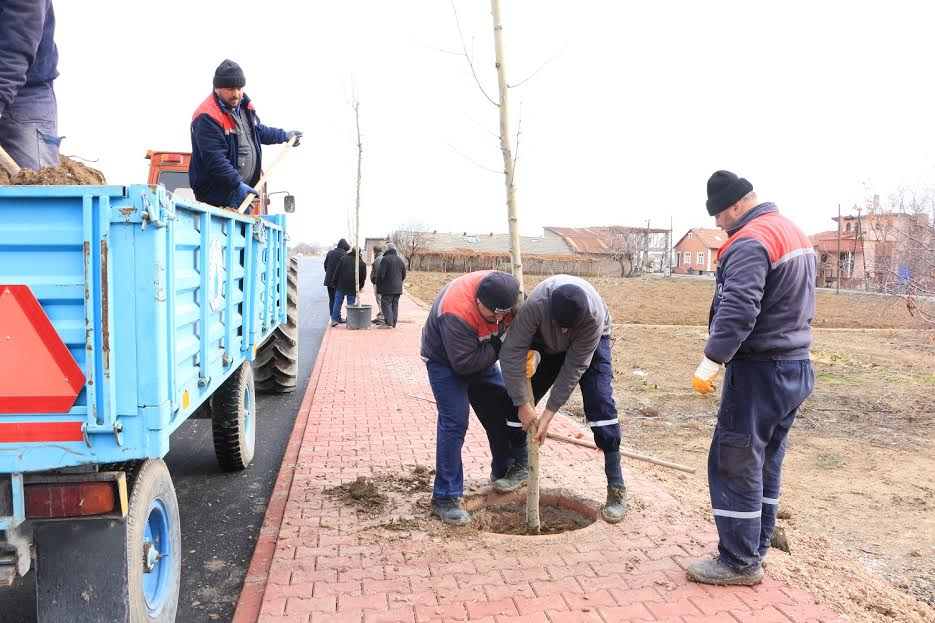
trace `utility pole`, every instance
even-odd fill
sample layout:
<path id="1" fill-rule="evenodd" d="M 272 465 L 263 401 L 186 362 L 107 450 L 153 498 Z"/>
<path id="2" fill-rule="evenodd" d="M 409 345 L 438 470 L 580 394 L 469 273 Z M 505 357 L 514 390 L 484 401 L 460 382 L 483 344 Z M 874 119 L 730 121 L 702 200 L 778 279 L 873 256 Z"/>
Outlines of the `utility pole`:
<path id="1" fill-rule="evenodd" d="M 841 274 L 842 270 L 841 261 L 841 208 L 839 202 L 838 207 L 837 232 L 837 245 L 836 260 L 835 264 L 837 271 L 836 290 L 836 294 L 840 294 Z"/>
<path id="2" fill-rule="evenodd" d="M 674 224 L 672 215 L 670 213 L 670 226 L 668 234 L 667 245 L 667 252 L 668 274 L 665 276 L 671 276 L 673 269 L 673 256 L 674 250 L 672 247 L 673 234 Z"/>
<path id="3" fill-rule="evenodd" d="M 650 218 L 647 221 L 646 233 L 645 248 L 645 255 L 642 261 L 642 267 L 645 268 L 647 264 L 651 265 L 650 246 L 650 235 L 651 237 L 650 228 Z M 643 272 L 641 269 L 641 274 Z"/>

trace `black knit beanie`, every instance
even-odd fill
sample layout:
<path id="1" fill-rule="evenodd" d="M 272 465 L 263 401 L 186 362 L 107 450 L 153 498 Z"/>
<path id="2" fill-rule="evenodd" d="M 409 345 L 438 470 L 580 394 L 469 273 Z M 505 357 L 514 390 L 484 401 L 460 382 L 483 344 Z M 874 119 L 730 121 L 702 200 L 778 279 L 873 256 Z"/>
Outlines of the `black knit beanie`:
<path id="1" fill-rule="evenodd" d="M 588 302 L 587 295 L 581 287 L 573 284 L 563 284 L 553 290 L 550 299 L 550 309 L 553 317 L 560 328 L 571 328 L 577 325 L 584 317 L 588 309 Z"/>
<path id="2" fill-rule="evenodd" d="M 752 184 L 744 178 L 740 178 L 732 172 L 724 170 L 718 170 L 710 177 L 707 183 L 707 201 L 706 205 L 709 215 L 714 216 L 731 206 L 753 190 Z"/>
<path id="3" fill-rule="evenodd" d="M 217 68 L 213 80 L 213 84 L 214 88 L 241 88 L 245 86 L 245 76 L 240 66 L 236 63 L 226 58 Z"/>
<path id="4" fill-rule="evenodd" d="M 499 271 L 494 271 L 482 279 L 478 285 L 475 296 L 488 309 L 495 312 L 505 312 L 510 310 L 517 304 L 519 293 L 519 281 L 512 275 Z"/>

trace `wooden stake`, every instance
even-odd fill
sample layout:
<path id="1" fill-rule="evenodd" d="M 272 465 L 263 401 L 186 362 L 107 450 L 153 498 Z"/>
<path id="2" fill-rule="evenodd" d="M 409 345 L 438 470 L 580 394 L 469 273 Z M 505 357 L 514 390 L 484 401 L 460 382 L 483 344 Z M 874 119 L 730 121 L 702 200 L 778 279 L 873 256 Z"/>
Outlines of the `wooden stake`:
<path id="1" fill-rule="evenodd" d="M 669 462 L 651 457 L 630 452 L 620 449 L 620 455 L 637 460 L 648 462 L 653 464 L 688 473 L 695 473 L 696 469 L 683 465 Z M 597 450 L 597 446 L 593 442 L 583 439 L 579 439 L 555 433 L 547 432 L 547 438 L 554 439 Z"/>
<path id="2" fill-rule="evenodd" d="M 11 178 L 18 174 L 21 170 L 17 163 L 12 159 L 4 149 L 0 146 L 0 165 L 8 171 Z"/>
<path id="3" fill-rule="evenodd" d="M 537 422 L 533 422 L 527 430 L 528 470 L 527 501 L 526 509 L 527 534 L 539 534 L 541 529 L 539 510 L 540 493 L 539 489 L 540 475 L 539 446 L 535 439 L 537 432 Z M 535 401 L 530 378 L 527 378 L 527 387 L 530 397 L 530 404 L 535 408 Z"/>
<path id="4" fill-rule="evenodd" d="M 298 137 L 293 136 L 286 144 L 266 170 L 261 177 L 255 188 L 259 192 L 262 187 L 266 185 L 270 174 L 276 167 L 298 139 Z M 249 193 L 244 199 L 242 203 L 238 208 L 238 212 L 242 214 L 247 210 L 252 203 L 256 195 Z"/>

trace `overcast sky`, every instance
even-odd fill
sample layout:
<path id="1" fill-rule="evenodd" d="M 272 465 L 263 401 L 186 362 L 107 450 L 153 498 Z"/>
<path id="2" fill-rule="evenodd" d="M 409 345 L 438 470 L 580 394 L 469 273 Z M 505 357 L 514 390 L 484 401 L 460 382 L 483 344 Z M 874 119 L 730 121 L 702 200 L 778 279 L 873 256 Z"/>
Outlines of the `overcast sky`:
<path id="1" fill-rule="evenodd" d="M 673 2 L 502 0 L 507 78 L 514 85 L 540 69 L 529 81 L 509 91 L 513 133 L 521 118 L 517 171 L 518 203 L 522 233 L 537 235 L 543 226 L 646 225 L 666 228 L 673 219 L 676 239 L 690 226 L 715 226 L 704 210 L 706 180 L 714 170 L 725 167 L 751 180 L 761 199 L 772 200 L 810 233 L 835 227 L 830 217 L 877 191 L 885 197 L 896 184 L 935 184 L 935 137 L 930 4 L 918 2 L 730 2 L 717 0 Z M 346 234 L 354 204 L 357 152 L 350 92 L 358 90 L 364 146 L 361 236 L 381 236 L 404 223 L 419 222 L 439 231 L 506 232 L 503 176 L 498 140 L 498 110 L 480 93 L 464 57 L 449 0 L 239 1 L 58 0 L 55 4 L 61 76 L 56 83 L 64 154 L 90 158 L 113 184 L 146 183 L 146 149 L 189 151 L 191 113 L 210 91 L 214 68 L 226 57 L 240 63 L 247 76 L 246 90 L 265 125 L 305 131 L 303 142 L 275 171 L 269 188 L 295 194 L 298 212 L 289 220 L 292 239 L 330 244 Z M 456 0 L 461 25 L 483 87 L 496 98 L 490 6 L 486 0 Z M 280 146 L 268 146 L 263 155 L 271 163 Z"/>

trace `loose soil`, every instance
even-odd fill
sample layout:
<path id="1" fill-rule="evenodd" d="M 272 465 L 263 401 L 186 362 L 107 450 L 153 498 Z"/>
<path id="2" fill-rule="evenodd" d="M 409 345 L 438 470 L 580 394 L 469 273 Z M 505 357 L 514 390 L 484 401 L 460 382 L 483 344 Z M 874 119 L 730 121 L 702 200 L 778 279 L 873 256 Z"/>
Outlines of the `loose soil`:
<path id="1" fill-rule="evenodd" d="M 354 481 L 323 490 L 325 494 L 333 498 L 338 499 L 349 505 L 356 506 L 359 511 L 374 513 L 382 511 L 387 501 L 387 497 L 379 491 L 372 480 L 360 476 Z"/>
<path id="2" fill-rule="evenodd" d="M 870 295 L 823 292 L 818 293 L 812 357 L 816 375 L 815 391 L 798 412 L 784 463 L 781 520 L 791 554 L 772 549 L 766 564 L 768 574 L 813 593 L 820 602 L 852 621 L 935 621 L 935 400 L 935 330 L 907 313 L 904 301 Z M 613 333 L 614 392 L 620 414 L 624 444 L 629 450 L 696 467 L 696 474 L 686 474 L 627 459 L 629 471 L 658 481 L 694 515 L 711 522 L 706 473 L 707 452 L 716 421 L 719 397 L 697 395 L 688 384 L 705 343 L 707 315 L 714 288 L 712 280 L 647 278 L 621 279 L 604 277 L 591 280 L 608 303 L 615 323 Z M 410 272 L 406 290 L 428 305 L 454 274 Z M 564 410 L 581 420 L 583 413 L 580 393 L 576 391 Z M 544 277 L 526 276 L 527 292 Z"/>
<path id="3" fill-rule="evenodd" d="M 489 532 L 501 534 L 530 536 L 526 529 L 526 503 L 513 503 L 500 506 L 489 506 L 472 513 L 471 519 L 473 527 L 482 532 Z M 540 535 L 552 535 L 581 529 L 594 522 L 568 509 L 547 505 L 540 505 Z"/>
<path id="4" fill-rule="evenodd" d="M 407 494 L 420 493 L 431 491 L 435 470 L 420 465 L 412 466 L 409 473 L 401 474 L 393 473 L 377 475 L 371 479 L 360 475 L 354 481 L 323 490 L 325 494 L 357 508 L 360 513 L 379 514 L 383 512 L 388 502 L 387 492 Z"/>
<path id="5" fill-rule="evenodd" d="M 23 169 L 11 179 L 7 171 L 0 167 L 0 186 L 7 185 L 104 185 L 106 181 L 102 173 L 81 163 L 71 159 L 66 156 L 61 156 L 59 166 L 49 167 L 44 167 L 38 171 Z"/>

